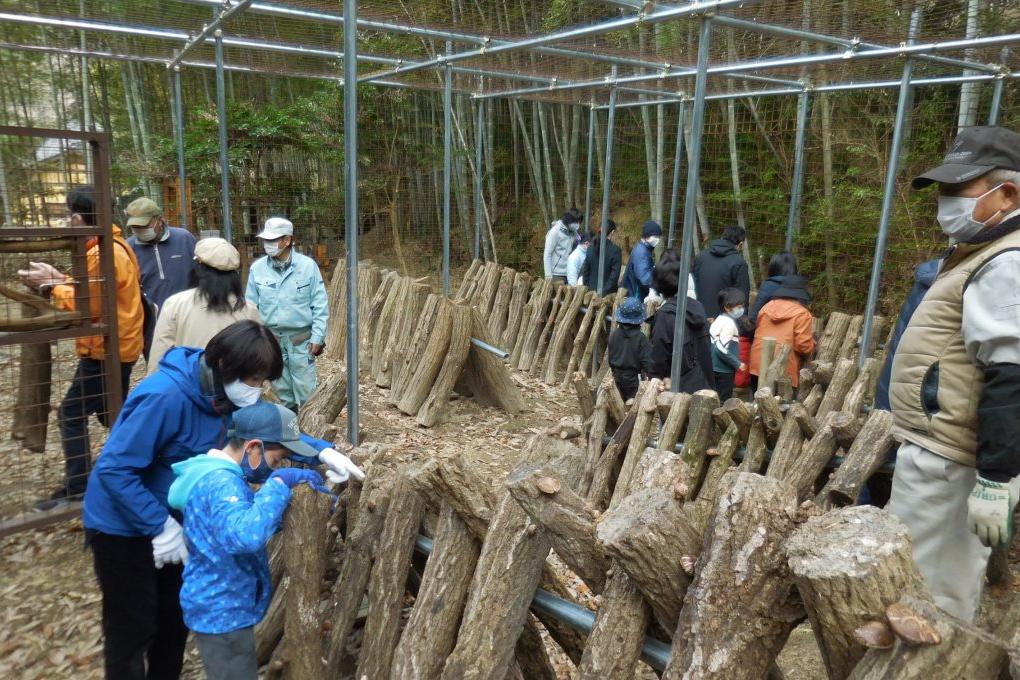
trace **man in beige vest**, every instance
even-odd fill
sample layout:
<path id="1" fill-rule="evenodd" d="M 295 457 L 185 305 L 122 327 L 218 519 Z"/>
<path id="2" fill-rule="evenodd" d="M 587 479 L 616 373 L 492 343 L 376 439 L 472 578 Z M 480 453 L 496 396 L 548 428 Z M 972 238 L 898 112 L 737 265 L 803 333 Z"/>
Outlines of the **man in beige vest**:
<path id="1" fill-rule="evenodd" d="M 938 276 L 911 318 L 893 360 L 890 395 L 895 435 L 901 440 L 888 509 L 904 521 L 912 537 L 916 561 L 939 607 L 965 620 L 975 619 L 990 549 L 1008 547 L 1013 531 L 1013 514 L 1020 492 L 1020 273 L 1020 134 L 999 127 L 971 127 L 962 131 L 940 165 L 912 180 L 915 189 L 938 183 L 938 222 L 953 244 L 944 256 Z"/>

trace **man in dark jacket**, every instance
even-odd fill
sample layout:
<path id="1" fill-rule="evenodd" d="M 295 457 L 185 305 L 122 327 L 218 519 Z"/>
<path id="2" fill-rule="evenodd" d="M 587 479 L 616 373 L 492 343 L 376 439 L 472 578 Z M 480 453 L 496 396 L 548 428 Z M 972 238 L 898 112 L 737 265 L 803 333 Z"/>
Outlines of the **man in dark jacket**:
<path id="1" fill-rule="evenodd" d="M 689 298 L 687 302 L 681 376 L 677 392 L 693 393 L 701 389 L 715 389 L 713 372 L 709 328 L 703 306 L 698 300 Z M 676 321 L 679 262 L 669 262 L 659 267 L 655 276 L 655 289 L 668 299 L 653 316 L 651 335 L 651 377 L 665 379 L 671 377 L 675 325 Z"/>
<path id="2" fill-rule="evenodd" d="M 601 236 L 597 234 L 587 252 L 581 271 L 581 277 L 584 284 L 591 290 L 597 291 L 600 296 L 614 295 L 618 291 L 622 261 L 622 252 L 616 241 L 618 233 L 616 222 L 607 219 L 604 279 L 600 291 L 598 285 L 601 242 Z"/>
<path id="3" fill-rule="evenodd" d="M 879 378 L 875 402 L 875 408 L 890 410 L 889 389 L 893 358 L 900 339 L 913 314 L 937 276 L 940 259 L 936 258 L 919 264 L 915 270 L 915 282 L 901 309 L 894 332 L 889 345 L 886 349 L 886 357 L 882 372 Z"/>
<path id="4" fill-rule="evenodd" d="M 625 272 L 623 285 L 628 291 L 628 297 L 636 297 L 643 300 L 648 296 L 653 282 L 655 255 L 655 248 L 661 239 L 662 231 L 661 226 L 653 220 L 649 220 L 643 226 L 641 239 L 632 250 Z"/>
<path id="5" fill-rule="evenodd" d="M 745 228 L 738 226 L 730 226 L 725 229 L 723 237 L 712 241 L 707 249 L 698 254 L 693 267 L 697 296 L 703 304 L 706 314 L 712 319 L 720 314 L 717 302 L 718 294 L 722 289 L 732 287 L 742 291 L 746 299 L 750 299 L 750 281 L 747 263 L 738 251 L 746 236 Z"/>
<path id="6" fill-rule="evenodd" d="M 146 297 L 160 309 L 167 298 L 190 287 L 190 277 L 196 240 L 192 234 L 184 229 L 167 225 L 158 204 L 147 198 L 138 198 L 126 207 L 127 225 L 134 232 L 127 240 L 135 252 L 141 272 L 141 285 Z"/>

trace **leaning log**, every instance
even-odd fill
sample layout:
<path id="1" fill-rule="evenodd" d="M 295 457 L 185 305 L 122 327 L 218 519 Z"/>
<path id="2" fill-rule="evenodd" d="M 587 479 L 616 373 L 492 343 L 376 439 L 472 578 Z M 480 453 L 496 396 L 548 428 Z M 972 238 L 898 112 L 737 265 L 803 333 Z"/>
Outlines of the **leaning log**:
<path id="1" fill-rule="evenodd" d="M 892 417 L 890 412 L 876 409 L 871 412 L 840 466 L 818 495 L 815 502 L 825 509 L 855 504 L 865 483 L 885 463 L 896 444 L 892 434 Z"/>
<path id="2" fill-rule="evenodd" d="M 586 306 L 586 310 L 572 344 L 571 351 L 563 384 L 565 388 L 573 373 L 581 368 L 582 374 L 587 375 L 580 363 L 586 342 L 591 333 L 592 325 L 596 320 L 596 314 L 600 306 L 600 301 L 593 291 L 583 298 L 583 302 Z"/>
<path id="3" fill-rule="evenodd" d="M 301 431 L 317 438 L 333 441 L 336 433 L 336 427 L 334 423 L 339 416 L 347 401 L 347 381 L 346 370 L 339 370 L 334 374 L 327 377 L 313 393 L 311 397 L 302 407 L 299 414 L 299 423 Z"/>
<path id="4" fill-rule="evenodd" d="M 813 495 L 815 482 L 822 473 L 835 452 L 837 447 L 836 439 L 830 427 L 824 425 L 810 441 L 805 444 L 799 456 L 789 461 L 783 470 L 781 478 L 796 490 L 799 499 L 804 500 Z"/>
<path id="5" fill-rule="evenodd" d="M 45 451 L 50 405 L 52 373 L 51 346 L 49 342 L 34 342 L 21 345 L 18 382 L 11 434 L 13 439 L 20 440 L 23 447 L 32 452 Z M 38 310 L 29 305 L 23 305 L 23 317 L 38 316 Z"/>
<path id="6" fill-rule="evenodd" d="M 887 606 L 897 601 L 906 593 L 930 598 L 912 555 L 910 539 L 905 526 L 893 515 L 871 506 L 860 506 L 841 510 L 810 518 L 794 532 L 787 545 L 790 567 L 804 603 L 830 679 L 841 680 L 848 676 L 867 650 L 855 637 L 855 631 L 868 622 L 882 619 Z"/>
<path id="7" fill-rule="evenodd" d="M 550 539 L 544 530 L 535 527 L 509 492 L 504 492 L 494 513 L 481 552 L 455 647 L 447 661 L 442 677 L 448 679 L 472 678 L 499 680 L 504 677 L 511 663 L 516 642 L 528 613 L 528 607 L 541 578 L 543 565 L 550 549 Z M 575 488 L 580 483 L 583 451 L 569 441 L 539 436 L 529 444 L 528 465 L 538 466 L 570 488 Z M 527 474 L 526 470 L 511 476 Z"/>
<path id="8" fill-rule="evenodd" d="M 682 458 L 689 468 L 689 476 L 684 482 L 692 495 L 696 492 L 707 467 L 707 459 L 706 452 L 710 448 L 713 428 L 713 412 L 719 406 L 718 395 L 712 390 L 699 390 L 692 395 L 688 418 L 687 429 L 683 444 Z"/>
<path id="9" fill-rule="evenodd" d="M 524 399 L 519 388 L 514 381 L 507 366 L 500 358 L 486 350 L 471 344 L 463 375 L 474 396 L 475 400 L 481 404 L 498 408 L 507 413 L 514 414 L 521 412 L 525 406 Z M 494 341 L 476 309 L 470 308 L 470 312 L 473 318 L 471 336 L 491 345 Z"/>
<path id="10" fill-rule="evenodd" d="M 761 388 L 755 392 L 755 403 L 757 407 L 757 415 L 763 427 L 768 443 L 773 446 L 777 442 L 783 423 L 783 415 L 779 407 L 778 401 L 773 395 L 772 391 L 767 388 Z"/>
<path id="11" fill-rule="evenodd" d="M 783 482 L 743 472 L 729 472 L 726 477 L 709 526 L 701 556 L 696 564 L 694 581 L 688 589 L 674 638 L 671 660 L 663 675 L 664 679 L 751 679 L 763 678 L 786 641 L 791 630 L 803 614 L 795 599 L 793 582 L 785 557 L 785 544 L 794 527 L 797 508 L 795 491 Z"/>
<path id="12" fill-rule="evenodd" d="M 569 292 L 559 317 L 545 356 L 545 370 L 544 379 L 547 384 L 554 384 L 558 382 L 558 376 L 564 352 L 573 331 L 576 335 L 577 316 L 587 291 L 583 287 L 568 288 Z"/>
<path id="13" fill-rule="evenodd" d="M 637 413 L 635 423 L 623 462 L 610 503 L 610 508 L 616 505 L 627 493 L 635 470 L 641 456 L 646 448 L 646 441 L 657 416 L 656 402 L 661 382 L 657 379 L 652 379 L 644 388 L 637 403 Z M 709 414 L 709 426 L 711 423 Z"/>
<path id="14" fill-rule="evenodd" d="M 444 506 L 440 513 L 432 552 L 427 562 L 409 619 L 395 651 L 390 676 L 391 680 L 434 680 L 440 677 L 446 659 L 454 647 L 459 623 L 477 561 L 480 545 L 465 522 L 449 506 Z"/>
<path id="15" fill-rule="evenodd" d="M 284 575 L 273 594 L 269 608 L 261 621 L 255 626 L 254 633 L 256 645 L 256 657 L 259 665 L 263 665 L 269 662 L 283 635 L 284 630 L 289 578 Z"/>
<path id="16" fill-rule="evenodd" d="M 453 319 L 453 303 L 443 299 L 424 353 L 420 356 L 417 367 L 408 380 L 396 405 L 401 412 L 412 416 L 416 415 L 428 396 L 443 365 L 450 342 Z"/>
<path id="17" fill-rule="evenodd" d="M 816 412 L 811 414 L 821 422 L 828 413 L 841 410 L 843 403 L 857 376 L 857 364 L 848 359 L 842 359 L 837 362 L 833 377 L 827 388 L 819 406 Z"/>
<path id="18" fill-rule="evenodd" d="M 634 678 L 634 673 L 650 616 L 650 607 L 632 579 L 621 569 L 610 574 L 594 626 L 590 634 L 578 672 L 579 680 L 601 680 L 607 678 Z"/>
<path id="19" fill-rule="evenodd" d="M 442 366 L 427 396 L 417 413 L 416 420 L 420 426 L 431 427 L 439 423 L 449 404 L 451 394 L 464 369 L 472 346 L 470 341 L 476 310 L 464 304 L 451 303 L 452 321 L 446 355 Z"/>
<path id="20" fill-rule="evenodd" d="M 319 617 L 320 591 L 326 565 L 325 544 L 319 532 L 329 518 L 329 498 L 302 484 L 292 492 L 292 498 L 284 518 L 283 533 L 285 537 L 285 568 L 290 580 L 285 612 L 285 633 L 290 654 L 288 673 L 289 677 L 300 678 L 320 677 L 323 673 L 323 642 L 318 632 L 321 624 Z"/>

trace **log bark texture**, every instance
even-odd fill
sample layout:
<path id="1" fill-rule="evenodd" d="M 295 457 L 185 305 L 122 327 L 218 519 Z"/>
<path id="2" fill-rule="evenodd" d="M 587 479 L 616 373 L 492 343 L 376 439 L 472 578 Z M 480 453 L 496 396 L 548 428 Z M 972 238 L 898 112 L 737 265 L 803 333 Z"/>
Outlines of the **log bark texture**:
<path id="1" fill-rule="evenodd" d="M 285 554 L 285 567 L 290 579 L 285 614 L 285 628 L 290 658 L 286 675 L 294 679 L 318 677 L 323 673 L 323 644 L 319 632 L 321 624 L 319 617 L 320 592 L 326 565 L 325 545 L 321 536 L 321 530 L 328 520 L 330 503 L 328 497 L 313 490 L 305 484 L 293 489 L 291 501 L 284 518 Z"/>
<path id="2" fill-rule="evenodd" d="M 18 382 L 11 434 L 13 439 L 20 440 L 23 447 L 31 452 L 41 452 L 45 450 L 46 444 L 52 382 L 51 346 L 48 341 L 21 344 Z M 22 305 L 24 318 L 34 317 L 40 313 L 36 308 L 29 305 Z"/>
<path id="3" fill-rule="evenodd" d="M 892 433 L 892 417 L 890 412 L 876 409 L 870 412 L 864 425 L 845 456 L 842 463 L 818 495 L 815 503 L 826 509 L 855 504 L 865 483 L 888 459 L 896 445 Z"/>
<path id="4" fill-rule="evenodd" d="M 499 357 L 471 343 L 464 375 L 477 401 L 482 404 L 496 407 L 510 414 L 515 414 L 524 410 L 524 399 L 519 388 L 514 381 L 506 364 Z M 493 345 L 494 341 L 476 309 L 469 309 L 472 316 L 472 327 L 471 336 Z"/>
<path id="5" fill-rule="evenodd" d="M 782 482 L 747 473 L 730 472 L 724 482 L 696 568 L 694 580 L 688 589 L 674 638 L 672 658 L 663 675 L 664 679 L 748 679 L 764 677 L 803 611 L 794 602 L 793 582 L 785 557 L 785 543 L 794 527 L 797 508 L 794 490 Z"/>
<path id="6" fill-rule="evenodd" d="M 453 319 L 453 304 L 443 299 L 424 352 L 418 359 L 417 366 L 412 375 L 410 375 L 401 395 L 396 404 L 400 411 L 408 415 L 415 416 L 429 394 L 442 368 L 450 342 Z"/>
<path id="7" fill-rule="evenodd" d="M 830 680 L 846 679 L 867 650 L 855 638 L 854 631 L 867 622 L 881 620 L 888 605 L 898 601 L 906 593 L 930 598 L 913 558 L 907 529 L 895 516 L 871 506 L 860 506 L 841 510 L 810 518 L 794 532 L 787 546 L 790 567 L 808 613 Z"/>
<path id="8" fill-rule="evenodd" d="M 425 427 L 431 427 L 439 423 L 448 406 L 451 394 L 466 365 L 469 353 L 472 347 L 470 339 L 473 328 L 475 310 L 466 305 L 454 303 L 451 307 L 452 319 L 449 342 L 444 362 L 428 395 L 422 404 L 416 416 L 417 423 Z"/>

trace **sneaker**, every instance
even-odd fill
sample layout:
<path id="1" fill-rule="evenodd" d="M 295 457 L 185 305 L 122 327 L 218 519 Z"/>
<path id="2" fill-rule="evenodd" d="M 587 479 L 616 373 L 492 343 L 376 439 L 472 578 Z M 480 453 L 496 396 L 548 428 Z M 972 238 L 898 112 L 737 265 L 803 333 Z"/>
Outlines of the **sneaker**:
<path id="1" fill-rule="evenodd" d="M 65 488 L 60 488 L 47 499 L 41 500 L 35 503 L 34 507 L 35 511 L 40 512 L 50 511 L 65 507 L 72 503 L 79 502 L 83 499 L 84 492 L 71 492 Z"/>

